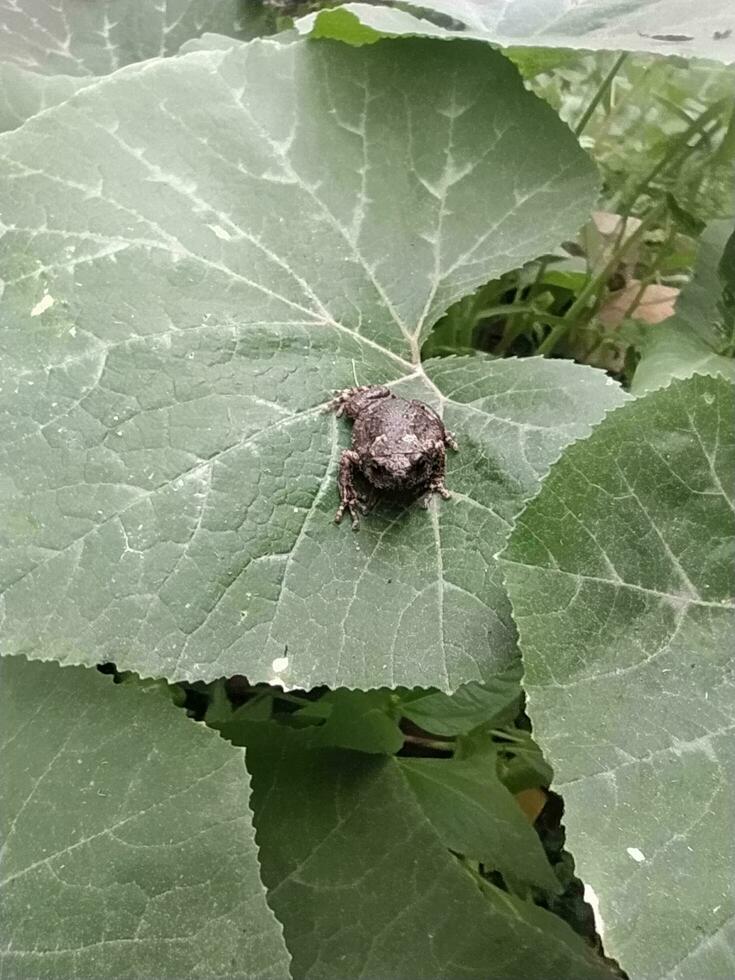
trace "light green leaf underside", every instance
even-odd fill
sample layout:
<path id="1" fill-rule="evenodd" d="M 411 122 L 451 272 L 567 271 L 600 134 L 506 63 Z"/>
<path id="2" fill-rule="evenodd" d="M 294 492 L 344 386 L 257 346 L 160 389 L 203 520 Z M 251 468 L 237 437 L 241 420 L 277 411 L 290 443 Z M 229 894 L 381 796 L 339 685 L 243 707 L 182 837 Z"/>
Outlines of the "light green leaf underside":
<path id="1" fill-rule="evenodd" d="M 735 382 L 735 359 L 718 354 L 724 338 L 735 329 L 735 238 L 732 219 L 713 221 L 703 233 L 692 279 L 684 288 L 677 302 L 675 316 L 656 326 L 650 326 L 645 336 L 641 358 L 634 376 L 632 391 L 636 394 L 667 384 L 673 378 L 685 378 L 695 374 L 722 375 Z M 723 327 L 726 316 L 730 323 L 728 331 Z"/>
<path id="2" fill-rule="evenodd" d="M 257 725 L 248 749 L 248 764 L 253 774 L 253 804 L 264 880 L 269 890 L 269 901 L 282 923 L 293 961 L 292 974 L 300 980 L 342 980 L 346 977 L 453 980 L 458 977 L 506 980 L 557 977 L 603 978 L 610 975 L 596 964 L 580 939 L 558 918 L 491 887 L 485 896 L 472 876 L 447 849 L 414 796 L 398 759 L 379 761 L 361 754 L 332 750 L 304 750 L 298 736 L 275 726 Z"/>
<path id="3" fill-rule="evenodd" d="M 599 899 L 607 949 L 632 976 L 692 978 L 732 976 L 735 929 L 731 874 L 735 856 L 731 831 L 735 748 L 735 693 L 732 670 L 732 639 L 735 634 L 735 515 L 732 494 L 735 483 L 735 388 L 723 379 L 696 377 L 642 397 L 611 414 L 588 439 L 569 449 L 521 516 L 506 551 L 505 575 L 519 629 L 533 729 L 555 769 L 566 804 L 565 825 L 581 878 L 593 887 Z"/>
<path id="4" fill-rule="evenodd" d="M 0 881 L 0 974 L 33 980 L 212 977 L 227 978 L 288 978 L 289 962 L 280 927 L 265 900 L 249 806 L 249 780 L 242 750 L 234 748 L 174 707 L 165 691 L 145 691 L 141 685 L 117 685 L 94 670 L 30 663 L 22 658 L 4 658 L 0 664 L 2 859 Z"/>
<path id="5" fill-rule="evenodd" d="M 238 37 L 250 37 L 257 33 L 264 16 L 255 5 L 234 0 L 96 0 L 0 0 L 0 61 L 9 62 L 21 68 L 47 75 L 89 76 L 107 74 L 129 64 L 147 59 L 175 54 L 183 43 L 206 32 Z"/>
<path id="6" fill-rule="evenodd" d="M 316 17 L 316 33 L 358 44 L 371 42 L 375 35 L 464 36 L 487 41 L 505 47 L 532 47 L 638 51 L 706 58 L 729 64 L 735 62 L 735 12 L 730 0 L 707 0 L 707 4 L 696 4 L 688 0 L 527 0 L 402 0 L 402 7 L 418 7 L 416 16 L 405 10 L 352 2 L 334 11 L 327 10 L 304 17 L 296 25 L 302 32 L 311 32 Z M 446 29 L 427 20 L 433 14 L 440 14 L 454 22 L 456 28 Z"/>
<path id="7" fill-rule="evenodd" d="M 279 679 L 292 686 L 455 686 L 491 675 L 513 653 L 514 629 L 494 558 L 513 517 L 560 449 L 623 397 L 601 373 L 561 363 L 448 359 L 417 365 L 419 343 L 442 311 L 463 293 L 569 236 L 591 204 L 595 187 L 591 166 L 554 113 L 526 92 L 509 62 L 482 44 L 391 41 L 358 51 L 335 44 L 253 42 L 231 52 L 200 52 L 122 71 L 1 139 L 5 329 L 0 334 L 0 585 L 4 649 L 75 664 L 109 659 L 148 676 L 200 679 L 245 672 L 251 681 Z M 355 383 L 382 382 L 437 405 L 462 446 L 449 462 L 449 482 L 457 498 L 429 511 L 377 510 L 357 533 L 333 525 L 339 452 L 349 441 L 349 426 L 320 411 L 335 389 Z"/>

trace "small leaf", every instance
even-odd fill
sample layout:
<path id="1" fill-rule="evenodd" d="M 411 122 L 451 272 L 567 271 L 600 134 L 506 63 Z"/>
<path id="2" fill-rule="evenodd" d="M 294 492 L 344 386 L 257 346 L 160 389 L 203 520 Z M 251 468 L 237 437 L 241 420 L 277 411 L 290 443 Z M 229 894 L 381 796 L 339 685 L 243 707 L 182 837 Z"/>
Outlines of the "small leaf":
<path id="1" fill-rule="evenodd" d="M 398 725 L 399 716 L 392 693 L 386 690 L 368 691 L 351 691 L 340 690 L 326 693 L 315 704 L 321 714 L 326 708 L 327 714 L 326 721 L 315 730 L 309 732 L 309 744 L 315 746 L 335 746 L 363 752 L 393 754 L 399 751 L 403 745 L 404 737 Z"/>
<path id="2" fill-rule="evenodd" d="M 513 718 L 517 712 L 520 696 L 520 682 L 522 671 L 520 660 L 514 660 L 507 669 L 485 684 L 473 683 L 462 686 L 450 696 L 439 691 L 418 696 L 407 695 L 400 704 L 400 712 L 428 733 L 445 736 L 464 734 L 481 725 L 495 724 L 510 711 Z"/>
<path id="3" fill-rule="evenodd" d="M 735 968 L 731 938 L 735 916 L 731 878 L 734 857 L 730 795 L 735 773 L 735 699 L 732 682 L 732 639 L 735 634 L 735 503 L 732 498 L 735 470 L 735 387 L 721 378 L 695 377 L 649 394 L 611 413 L 588 438 L 568 449 L 519 519 L 503 558 L 526 669 L 525 682 L 535 734 L 550 757 L 566 807 L 567 839 L 583 880 L 593 888 L 599 900 L 606 948 L 632 976 L 692 978 L 731 976 Z"/>
<path id="4" fill-rule="evenodd" d="M 242 752 L 186 717 L 159 688 L 137 683 L 116 685 L 94 670 L 28 662 L 21 658 L 5 658 L 1 664 L 2 772 L 0 816 L 2 823 L 1 935 L 0 972 L 12 978 L 171 978 L 198 976 L 230 978 L 288 978 L 289 959 L 277 921 L 266 904 L 249 806 L 249 781 Z"/>
<path id="5" fill-rule="evenodd" d="M 420 975 L 435 980 L 500 977 L 504 980 L 545 980 L 549 977 L 609 979 L 608 971 L 564 922 L 547 912 L 489 885 L 484 886 L 448 851 L 414 795 L 398 760 L 336 750 L 304 748 L 299 734 L 280 727 L 258 725 L 248 748 L 248 763 L 253 773 L 253 801 L 263 873 L 272 906 L 281 921 L 293 959 L 293 976 L 312 980 L 340 980 L 356 976 L 412 980 Z"/>
<path id="6" fill-rule="evenodd" d="M 426 818 L 443 844 L 455 852 L 479 862 L 503 875 L 551 892 L 559 892 L 558 883 L 537 835 L 523 814 L 518 804 L 498 778 L 494 757 L 486 755 L 468 760 L 450 759 L 399 759 L 399 766 Z"/>

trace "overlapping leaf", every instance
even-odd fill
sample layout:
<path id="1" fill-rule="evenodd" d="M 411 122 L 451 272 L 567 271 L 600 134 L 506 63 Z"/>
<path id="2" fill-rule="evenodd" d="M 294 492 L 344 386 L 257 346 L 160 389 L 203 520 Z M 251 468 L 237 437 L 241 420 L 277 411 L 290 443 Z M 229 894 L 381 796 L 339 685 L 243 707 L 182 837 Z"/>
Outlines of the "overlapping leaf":
<path id="1" fill-rule="evenodd" d="M 488 885 L 484 893 L 477 879 L 447 849 L 447 843 L 414 794 L 400 761 L 335 750 L 305 750 L 296 734 L 275 726 L 257 725 L 247 759 L 253 775 L 253 803 L 264 880 L 269 889 L 269 901 L 281 921 L 293 959 L 293 976 L 326 980 L 357 976 L 403 978 L 488 978 L 607 978 L 611 976 L 566 924 L 553 915 Z"/>
<path id="2" fill-rule="evenodd" d="M 729 0 L 708 0 L 707 5 L 697 5 L 686 0 L 592 0 L 464 0 L 402 0 L 400 7 L 418 7 L 416 16 L 404 9 L 355 2 L 303 18 L 298 25 L 302 31 L 315 30 L 318 35 L 334 37 L 356 44 L 370 43 L 378 37 L 388 35 L 455 36 L 459 34 L 485 40 L 506 47 L 529 47 L 640 51 L 707 58 L 731 64 L 735 61 L 735 13 Z M 428 19 L 433 15 L 441 15 L 434 21 Z"/>
<path id="3" fill-rule="evenodd" d="M 574 230 L 595 193 L 592 167 L 552 112 L 525 91 L 511 64 L 484 45 L 408 40 L 356 51 L 340 45 L 255 42 L 230 51 L 210 50 L 123 70 L 2 138 L 3 314 L 0 367 L 2 473 L 0 581 L 5 649 L 76 664 L 109 659 L 147 675 L 205 679 L 237 673 L 296 686 L 456 685 L 492 675 L 514 652 L 514 632 L 495 560 L 512 518 L 560 449 L 623 397 L 600 373 L 561 363 L 447 359 L 420 365 L 417 354 L 427 329 L 453 300 L 503 270 L 538 254 Z M 458 437 L 462 451 L 450 461 L 449 482 L 457 497 L 432 511 L 379 509 L 356 535 L 333 524 L 336 467 L 349 427 L 320 411 L 334 389 L 354 383 L 382 382 L 435 404 Z"/>
<path id="4" fill-rule="evenodd" d="M 1 670 L 2 848 L 0 973 L 12 978 L 180 978 L 184 976 L 288 978 L 289 962 L 280 927 L 265 901 L 249 807 L 249 781 L 242 753 L 174 708 L 167 694 L 129 685 L 117 686 L 93 670 L 30 663 L 21 658 L 5 658 Z"/>
<path id="5" fill-rule="evenodd" d="M 735 692 L 732 669 L 732 638 L 735 633 L 735 502 L 735 402 L 733 386 L 722 378 L 694 377 L 636 400 L 608 416 L 589 439 L 569 448 L 520 518 L 505 553 L 506 578 L 519 628 L 533 728 L 554 766 L 565 801 L 568 838 L 582 877 L 598 894 L 608 951 L 634 976 L 692 978 L 730 976 L 734 969 L 735 914 L 730 873 L 735 857 L 730 830 L 735 751 Z"/>
<path id="6" fill-rule="evenodd" d="M 92 3 L 82 0 L 0 0 L 0 61 L 46 75 L 86 76 L 103 75 L 135 62 L 175 54 L 183 43 L 207 31 L 235 37 L 253 37 L 265 16 L 248 0 L 159 0 L 96 0 Z"/>

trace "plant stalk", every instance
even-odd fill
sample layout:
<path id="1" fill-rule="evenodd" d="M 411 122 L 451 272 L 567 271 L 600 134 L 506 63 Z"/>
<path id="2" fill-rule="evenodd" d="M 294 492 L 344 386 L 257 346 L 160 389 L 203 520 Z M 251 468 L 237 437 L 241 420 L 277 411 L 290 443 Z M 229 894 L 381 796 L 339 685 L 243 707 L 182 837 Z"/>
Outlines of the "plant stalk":
<path id="1" fill-rule="evenodd" d="M 403 733 L 404 741 L 436 750 L 453 753 L 455 749 L 454 741 L 444 741 Z"/>
<path id="2" fill-rule="evenodd" d="M 628 56 L 628 52 L 623 52 L 616 60 L 608 73 L 598 88 L 584 112 L 574 128 L 575 135 L 578 137 L 582 134 L 594 112 L 601 101 L 605 98 L 611 87 L 614 79 L 620 69 Z"/>
<path id="3" fill-rule="evenodd" d="M 704 128 L 721 113 L 726 110 L 729 104 L 729 99 L 721 99 L 711 105 L 699 115 L 679 137 L 675 142 L 674 148 L 668 151 L 639 183 L 628 198 L 624 198 L 619 210 L 624 214 L 628 214 L 637 201 L 664 169 L 667 169 L 698 147 L 699 142 L 690 147 L 689 140 Z"/>

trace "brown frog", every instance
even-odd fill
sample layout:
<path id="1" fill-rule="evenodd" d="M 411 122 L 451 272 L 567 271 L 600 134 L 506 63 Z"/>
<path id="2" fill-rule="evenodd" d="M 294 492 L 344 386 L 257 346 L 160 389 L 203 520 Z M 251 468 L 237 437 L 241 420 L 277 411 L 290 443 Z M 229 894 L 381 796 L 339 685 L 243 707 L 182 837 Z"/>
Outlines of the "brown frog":
<path id="1" fill-rule="evenodd" d="M 360 475 L 373 499 L 376 491 L 406 493 L 415 498 L 421 498 L 425 507 L 434 492 L 447 500 L 451 495 L 444 483 L 446 446 L 458 451 L 457 443 L 435 411 L 421 401 L 401 399 L 384 386 L 373 385 L 349 388 L 342 391 L 327 406 L 339 416 L 343 414 L 353 420 L 352 447 L 342 452 L 338 480 L 341 503 L 335 516 L 335 523 L 340 522 L 346 509 L 351 514 L 353 530 L 359 526 L 358 509 L 365 512 L 372 500 L 357 491 L 354 484 L 355 475 Z"/>

